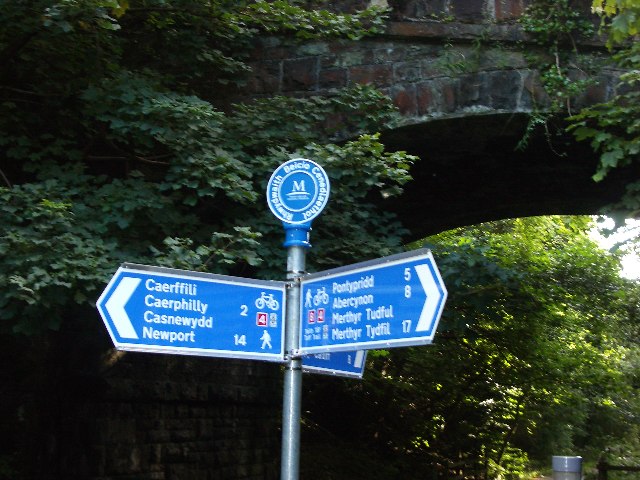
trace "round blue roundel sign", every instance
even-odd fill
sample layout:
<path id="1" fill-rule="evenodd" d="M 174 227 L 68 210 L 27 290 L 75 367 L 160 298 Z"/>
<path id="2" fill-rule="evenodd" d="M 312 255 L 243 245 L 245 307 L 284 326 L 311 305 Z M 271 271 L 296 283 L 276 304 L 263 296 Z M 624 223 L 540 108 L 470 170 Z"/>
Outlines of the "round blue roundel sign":
<path id="1" fill-rule="evenodd" d="M 268 183 L 267 190 L 267 199 L 269 207 L 275 216 L 283 222 L 293 224 L 300 224 L 310 222 L 320 214 L 328 201 L 330 188 L 328 176 L 321 166 L 310 160 L 302 158 L 297 158 L 286 162 L 278 167 L 273 173 Z"/>

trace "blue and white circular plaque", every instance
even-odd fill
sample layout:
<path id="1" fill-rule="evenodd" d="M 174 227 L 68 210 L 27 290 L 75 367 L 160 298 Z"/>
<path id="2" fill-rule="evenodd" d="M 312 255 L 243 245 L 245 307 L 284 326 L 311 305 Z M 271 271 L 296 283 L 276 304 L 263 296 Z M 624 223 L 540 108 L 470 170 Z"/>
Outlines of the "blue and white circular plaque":
<path id="1" fill-rule="evenodd" d="M 328 176 L 322 167 L 313 161 L 302 158 L 297 158 L 288 161 L 278 167 L 273 173 L 268 183 L 267 190 L 267 200 L 269 207 L 274 215 L 283 222 L 291 224 L 301 224 L 310 222 L 318 216 L 326 205 L 329 197 L 330 187 Z"/>

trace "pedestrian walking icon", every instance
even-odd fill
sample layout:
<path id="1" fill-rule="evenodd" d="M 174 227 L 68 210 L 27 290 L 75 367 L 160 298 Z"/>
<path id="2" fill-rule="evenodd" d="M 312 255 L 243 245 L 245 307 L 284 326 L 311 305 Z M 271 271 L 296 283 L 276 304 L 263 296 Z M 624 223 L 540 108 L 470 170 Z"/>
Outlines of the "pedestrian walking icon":
<path id="1" fill-rule="evenodd" d="M 264 331 L 260 339 L 262 342 L 261 349 L 263 349 L 264 350 L 267 345 L 269 349 L 272 349 L 271 340 L 271 336 L 266 329 Z"/>
<path id="2" fill-rule="evenodd" d="M 312 305 L 312 295 L 310 290 L 307 290 L 305 301 L 305 307 L 311 307 Z"/>

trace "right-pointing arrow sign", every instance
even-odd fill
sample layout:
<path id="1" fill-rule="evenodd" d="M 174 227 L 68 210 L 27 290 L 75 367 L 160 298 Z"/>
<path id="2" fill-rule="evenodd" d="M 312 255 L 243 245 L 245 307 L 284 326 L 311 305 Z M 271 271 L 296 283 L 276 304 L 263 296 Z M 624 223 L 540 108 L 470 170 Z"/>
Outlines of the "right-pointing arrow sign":
<path id="1" fill-rule="evenodd" d="M 444 305 L 444 299 L 441 294 L 442 288 L 442 282 L 438 273 L 434 271 L 435 266 L 432 262 L 425 264 L 419 264 L 414 267 L 418 275 L 419 279 L 426 294 L 426 299 L 415 330 L 417 332 L 421 332 L 430 330 L 438 308 Z"/>
<path id="2" fill-rule="evenodd" d="M 301 290 L 302 299 L 300 332 L 301 336 L 299 352 L 304 355 L 314 353 L 392 347 L 432 343 L 447 296 L 447 292 L 430 250 L 423 249 L 314 274 L 303 278 Z"/>

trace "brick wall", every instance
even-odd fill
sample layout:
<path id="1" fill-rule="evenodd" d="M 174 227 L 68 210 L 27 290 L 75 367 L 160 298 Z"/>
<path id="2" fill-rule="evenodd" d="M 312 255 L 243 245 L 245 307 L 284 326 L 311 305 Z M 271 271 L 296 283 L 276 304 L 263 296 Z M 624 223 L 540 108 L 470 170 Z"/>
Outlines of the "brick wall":
<path id="1" fill-rule="evenodd" d="M 9 463 L 7 478 L 51 479 L 220 480 L 274 480 L 279 476 L 281 405 L 282 400 L 281 373 L 277 364 L 241 360 L 191 357 L 136 353 L 120 353 L 108 348 L 102 333 L 97 332 L 95 338 L 68 333 L 70 337 L 52 336 L 46 339 L 17 339 L 10 337 L 1 339 L 3 365 L 12 364 L 14 369 L 5 369 L 2 376 L 3 392 L 0 402 L 3 414 L 0 426 L 4 434 L 0 452 L 0 478 L 3 478 L 2 460 Z"/>

